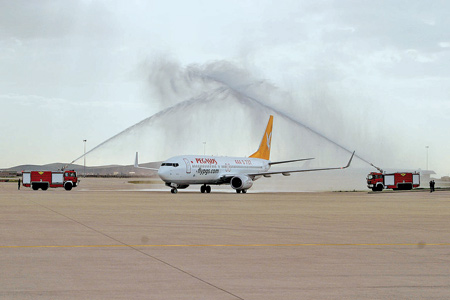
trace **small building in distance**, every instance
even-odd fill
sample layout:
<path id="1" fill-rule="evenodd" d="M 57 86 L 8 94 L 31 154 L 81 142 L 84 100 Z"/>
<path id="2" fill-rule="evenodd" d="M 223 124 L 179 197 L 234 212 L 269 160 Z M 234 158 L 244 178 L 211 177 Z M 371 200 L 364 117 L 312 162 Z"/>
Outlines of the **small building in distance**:
<path id="1" fill-rule="evenodd" d="M 429 188 L 429 183 L 431 179 L 431 175 L 433 174 L 437 174 L 434 171 L 430 170 L 419 170 L 420 174 L 420 187 L 423 188 Z"/>

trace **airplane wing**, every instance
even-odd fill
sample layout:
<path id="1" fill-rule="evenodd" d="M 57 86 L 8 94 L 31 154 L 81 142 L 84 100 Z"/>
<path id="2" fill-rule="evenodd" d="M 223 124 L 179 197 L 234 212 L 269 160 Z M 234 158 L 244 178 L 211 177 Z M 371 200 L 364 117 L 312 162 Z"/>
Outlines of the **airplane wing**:
<path id="1" fill-rule="evenodd" d="M 136 168 L 145 169 L 150 170 L 157 171 L 160 170 L 156 168 L 140 167 L 138 164 L 138 152 L 136 152 L 136 154 L 134 166 Z"/>
<path id="2" fill-rule="evenodd" d="M 279 174 L 281 174 L 285 176 L 289 176 L 291 172 L 292 173 L 305 172 L 318 171 L 331 170 L 340 169 L 344 169 L 349 167 L 353 158 L 355 151 L 354 151 L 347 165 L 343 167 L 324 168 L 314 169 L 306 169 L 296 170 L 278 171 L 268 172 L 256 173 L 246 174 L 249 176 L 259 176 L 270 177 L 270 175 Z"/>
<path id="3" fill-rule="evenodd" d="M 284 161 L 270 162 L 269 165 L 273 165 L 278 164 L 288 163 L 300 161 L 311 160 L 315 158 L 306 158 L 304 159 L 300 159 L 290 160 Z"/>

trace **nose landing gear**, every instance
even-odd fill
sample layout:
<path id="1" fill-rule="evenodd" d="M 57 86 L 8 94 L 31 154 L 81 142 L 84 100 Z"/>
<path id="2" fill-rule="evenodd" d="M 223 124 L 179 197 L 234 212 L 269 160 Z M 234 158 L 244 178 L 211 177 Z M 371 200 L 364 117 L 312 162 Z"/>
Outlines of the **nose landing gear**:
<path id="1" fill-rule="evenodd" d="M 176 194 L 178 191 L 176 188 L 172 188 L 171 191 L 172 194 Z"/>

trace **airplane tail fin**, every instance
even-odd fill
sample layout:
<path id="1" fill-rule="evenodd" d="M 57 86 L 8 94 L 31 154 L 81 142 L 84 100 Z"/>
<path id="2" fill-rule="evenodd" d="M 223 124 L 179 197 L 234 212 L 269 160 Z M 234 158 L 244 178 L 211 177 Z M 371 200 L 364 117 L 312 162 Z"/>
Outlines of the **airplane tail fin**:
<path id="1" fill-rule="evenodd" d="M 267 160 L 269 160 L 270 156 L 271 143 L 272 133 L 273 119 L 273 115 L 270 115 L 270 117 L 263 137 L 262 138 L 260 145 L 257 151 L 251 155 L 250 156 L 250 157 L 255 158 L 259 158 Z"/>

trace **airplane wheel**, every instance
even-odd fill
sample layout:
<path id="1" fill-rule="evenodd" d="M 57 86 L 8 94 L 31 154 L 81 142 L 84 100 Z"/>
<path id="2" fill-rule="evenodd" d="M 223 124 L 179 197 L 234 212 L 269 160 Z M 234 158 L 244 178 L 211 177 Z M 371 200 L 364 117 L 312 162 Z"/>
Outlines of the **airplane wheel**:
<path id="1" fill-rule="evenodd" d="M 240 193 L 242 191 L 240 190 L 236 190 L 236 193 Z"/>
<path id="2" fill-rule="evenodd" d="M 242 190 L 242 193 L 246 193 L 248 191 L 246 190 Z"/>
<path id="3" fill-rule="evenodd" d="M 205 187 L 206 193 L 210 193 L 211 191 L 211 186 L 207 186 Z"/>
<path id="4" fill-rule="evenodd" d="M 172 194 L 176 194 L 177 193 L 177 189 L 173 188 L 172 187 L 171 192 Z"/>
<path id="5" fill-rule="evenodd" d="M 202 185 L 200 188 L 201 193 L 205 193 L 206 189 L 206 186 Z"/>

